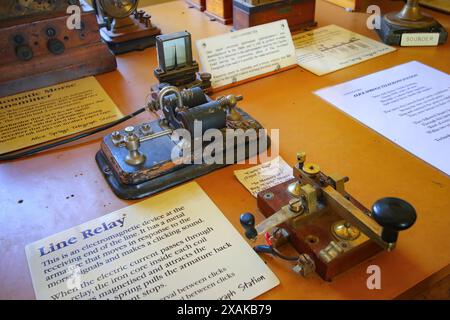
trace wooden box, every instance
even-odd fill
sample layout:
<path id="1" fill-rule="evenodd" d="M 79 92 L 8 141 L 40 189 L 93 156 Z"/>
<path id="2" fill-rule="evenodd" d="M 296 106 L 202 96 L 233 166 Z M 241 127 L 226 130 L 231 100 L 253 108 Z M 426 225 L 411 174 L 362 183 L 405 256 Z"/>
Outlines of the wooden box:
<path id="1" fill-rule="evenodd" d="M 315 0 L 287 0 L 263 2 L 258 3 L 258 0 L 233 0 L 233 29 L 237 30 L 271 22 L 284 19 L 287 19 L 291 31 L 295 31 L 311 27 L 316 25 L 315 18 Z"/>
<path id="2" fill-rule="evenodd" d="M 185 1 L 189 6 L 197 9 L 201 11 L 204 11 L 206 8 L 206 0 L 185 0 Z"/>
<path id="3" fill-rule="evenodd" d="M 324 0 L 326 1 L 342 7 L 350 11 L 362 12 L 366 12 L 368 6 L 372 5 L 376 5 L 380 6 L 381 3 L 387 1 L 385 0 Z"/>
<path id="4" fill-rule="evenodd" d="M 233 19 L 233 0 L 206 0 L 206 9 L 205 13 L 213 20 L 218 21 L 223 24 L 228 24 L 232 23 Z"/>
<path id="5" fill-rule="evenodd" d="M 105 43 L 101 41 L 98 22 L 93 10 L 83 12 L 81 18 L 83 23 L 81 29 L 71 30 L 67 28 L 67 14 L 50 14 L 45 15 L 29 16 L 0 23 L 0 41 L 2 48 L 0 48 L 0 96 L 6 96 L 55 84 L 115 70 L 116 66 L 116 61 L 114 56 L 110 51 Z"/>

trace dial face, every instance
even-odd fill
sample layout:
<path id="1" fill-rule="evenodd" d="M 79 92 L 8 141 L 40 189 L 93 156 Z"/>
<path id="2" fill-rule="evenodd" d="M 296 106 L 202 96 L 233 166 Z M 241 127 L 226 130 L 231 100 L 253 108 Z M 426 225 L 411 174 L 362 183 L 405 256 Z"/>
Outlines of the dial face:
<path id="1" fill-rule="evenodd" d="M 128 16 L 133 13 L 136 9 L 138 4 L 138 0 L 100 0 L 100 4 L 105 14 L 111 17 L 116 18 L 124 18 Z"/>

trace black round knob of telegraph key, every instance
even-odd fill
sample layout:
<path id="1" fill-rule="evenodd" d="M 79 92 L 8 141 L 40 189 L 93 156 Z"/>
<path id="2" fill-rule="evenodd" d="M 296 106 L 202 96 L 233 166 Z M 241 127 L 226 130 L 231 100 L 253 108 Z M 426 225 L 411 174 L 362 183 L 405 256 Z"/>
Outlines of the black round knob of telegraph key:
<path id="1" fill-rule="evenodd" d="M 240 222 L 245 231 L 245 234 L 248 239 L 255 239 L 257 236 L 257 232 L 255 228 L 255 219 L 253 214 L 249 213 L 245 213 L 240 216 Z"/>
<path id="2" fill-rule="evenodd" d="M 417 217 L 416 212 L 413 206 L 407 202 L 401 199 L 392 197 L 387 197 L 376 201 L 372 207 L 372 216 L 377 223 L 383 227 L 382 238 L 385 242 L 391 243 L 396 242 L 398 235 L 398 231 L 404 230 L 410 228 L 415 222 Z"/>

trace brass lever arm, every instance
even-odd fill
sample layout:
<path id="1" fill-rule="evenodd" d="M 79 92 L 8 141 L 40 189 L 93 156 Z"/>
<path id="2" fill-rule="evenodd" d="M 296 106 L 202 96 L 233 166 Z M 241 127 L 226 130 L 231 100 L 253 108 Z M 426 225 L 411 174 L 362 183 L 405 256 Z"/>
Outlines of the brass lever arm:
<path id="1" fill-rule="evenodd" d="M 383 229 L 379 224 L 349 201 L 340 193 L 330 186 L 328 186 L 322 189 L 322 193 L 328 205 L 334 209 L 341 217 L 365 234 L 371 239 L 388 251 L 395 249 L 395 243 L 390 243 L 386 242 L 381 238 L 382 230 Z"/>

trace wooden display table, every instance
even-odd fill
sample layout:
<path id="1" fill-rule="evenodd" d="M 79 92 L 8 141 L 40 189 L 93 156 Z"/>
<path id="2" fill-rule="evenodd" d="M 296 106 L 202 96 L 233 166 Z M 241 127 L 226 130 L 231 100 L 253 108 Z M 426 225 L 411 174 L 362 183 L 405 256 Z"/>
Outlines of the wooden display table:
<path id="1" fill-rule="evenodd" d="M 297 68 L 233 88 L 217 94 L 243 94 L 244 100 L 240 105 L 267 128 L 280 128 L 280 155 L 292 166 L 298 149 L 306 151 L 310 160 L 318 163 L 325 172 L 339 172 L 351 177 L 346 189 L 365 205 L 370 207 L 375 200 L 385 196 L 397 196 L 405 199 L 414 205 L 418 213 L 418 219 L 414 227 L 402 233 L 396 250 L 390 253 L 384 252 L 339 276 L 329 283 L 314 275 L 306 279 L 294 274 L 287 263 L 266 256 L 262 256 L 281 281 L 281 285 L 259 297 L 265 299 L 388 299 L 412 294 L 425 286 L 430 286 L 449 274 L 450 250 L 449 232 L 450 220 L 450 178 L 325 102 L 313 94 L 315 90 L 340 83 L 409 61 L 416 60 L 448 73 L 450 69 L 450 40 L 445 46 L 424 48 L 401 48 L 397 51 L 321 77 Z M 120 200 L 110 190 L 96 164 L 94 158 L 100 146 L 100 134 L 95 139 L 23 160 L 0 164 L 0 244 L 2 255 L 0 261 L 0 299 L 34 299 L 34 294 L 24 249 L 27 244 L 124 207 L 133 203 Z M 143 104 L 152 84 L 156 82 L 152 71 L 157 65 L 155 47 L 141 52 L 134 52 L 117 57 L 118 71 L 96 77 L 125 115 Z M 207 175 L 196 180 L 239 231 L 239 215 L 245 211 L 255 212 L 257 219 L 263 219 L 256 209 L 256 201 L 234 177 L 233 170 L 242 169 L 246 165 L 233 165 Z M 187 30 L 192 33 L 193 40 L 228 32 L 231 27 L 212 21 L 198 10 L 190 9 L 183 0 L 149 7 L 153 22 L 165 33 Z M 347 12 L 340 7 L 317 0 L 316 19 L 320 26 L 335 24 L 375 39 L 378 35 L 365 27 L 368 14 Z M 368 290 L 366 286 L 366 267 L 371 264 L 380 265 L 382 273 L 382 290 Z M 430 13 L 450 31 L 450 16 L 425 10 Z M 142 115 L 132 121 L 141 122 L 149 116 Z M 392 6 L 400 8 L 403 2 L 392 2 Z"/>

